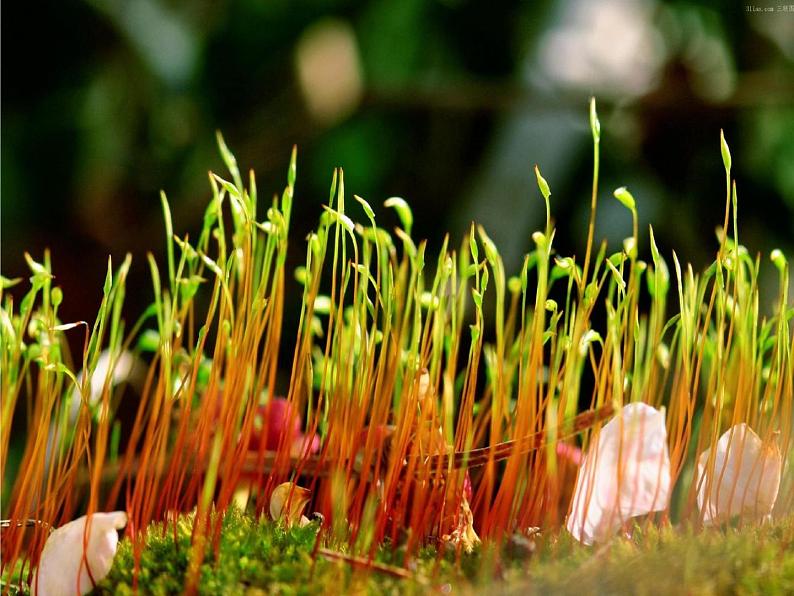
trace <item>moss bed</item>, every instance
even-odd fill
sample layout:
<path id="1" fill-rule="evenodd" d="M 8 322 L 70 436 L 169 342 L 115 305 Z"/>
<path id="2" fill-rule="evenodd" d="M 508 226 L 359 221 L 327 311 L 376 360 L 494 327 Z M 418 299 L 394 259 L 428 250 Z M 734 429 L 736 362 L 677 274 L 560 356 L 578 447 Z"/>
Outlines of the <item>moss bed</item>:
<path id="1" fill-rule="evenodd" d="M 477 593 L 497 590 L 501 593 L 581 594 L 584 585 L 588 594 L 794 594 L 794 516 L 757 527 L 726 527 L 698 532 L 634 525 L 631 538 L 617 538 L 607 544 L 591 548 L 578 545 L 565 533 L 558 535 L 512 536 L 498 552 L 484 548 L 458 559 L 451 550 L 439 558 L 436 548 L 425 548 L 402 567 L 405 557 L 401 549 L 381 548 L 375 559 L 379 569 L 364 569 L 350 560 L 335 560 L 322 555 L 312 556 L 320 523 L 316 521 L 302 528 L 286 529 L 271 522 L 261 522 L 232 509 L 224 519 L 217 559 L 210 552 L 201 569 L 200 594 L 424 593 Z M 172 525 L 165 533 L 162 526 L 151 527 L 142 559 L 138 585 L 139 593 L 170 594 L 182 592 L 189 557 L 191 518 L 183 515 L 178 524 L 175 543 Z M 120 545 L 111 574 L 95 589 L 95 594 L 133 594 L 133 558 L 130 540 L 124 539 Z M 406 577 L 396 576 L 399 569 Z"/>

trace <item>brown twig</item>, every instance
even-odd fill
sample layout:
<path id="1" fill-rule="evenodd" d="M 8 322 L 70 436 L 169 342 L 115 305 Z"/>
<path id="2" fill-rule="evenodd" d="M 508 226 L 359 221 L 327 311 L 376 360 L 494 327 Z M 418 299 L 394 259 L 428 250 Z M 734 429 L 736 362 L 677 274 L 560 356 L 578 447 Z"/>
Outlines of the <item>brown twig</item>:
<path id="1" fill-rule="evenodd" d="M 317 551 L 319 555 L 331 560 L 340 560 L 345 562 L 354 567 L 371 570 L 386 574 L 401 579 L 407 579 L 416 581 L 420 583 L 424 583 L 421 578 L 413 574 L 404 568 L 382 564 L 368 558 L 349 555 L 321 547 Z"/>
<path id="2" fill-rule="evenodd" d="M 485 465 L 490 461 L 496 462 L 509 458 L 512 453 L 524 454 L 542 448 L 546 445 L 547 431 L 542 431 L 517 439 L 501 442 L 491 446 L 465 451 L 459 451 L 448 454 L 421 456 L 410 456 L 405 460 L 420 460 L 425 465 L 444 470 L 448 469 L 451 463 L 452 469 L 459 469 L 479 467 Z M 330 460 L 320 454 L 307 457 L 291 457 L 285 461 L 279 458 L 276 451 L 268 451 L 261 455 L 254 452 L 247 454 L 241 469 L 241 476 L 251 476 L 281 469 L 287 472 L 301 466 L 301 474 L 305 476 L 328 476 L 334 470 L 345 466 L 346 461 Z M 569 430 L 569 434 L 578 434 L 612 415 L 614 411 L 611 403 L 596 409 L 587 411 L 577 415 L 571 422 L 558 426 L 558 437 L 565 430 Z M 106 465 L 103 470 L 103 480 L 108 481 L 114 478 L 118 470 L 118 465 Z M 139 463 L 135 459 L 129 467 L 129 475 L 135 475 Z M 362 474 L 362 470 L 354 469 L 355 473 Z"/>

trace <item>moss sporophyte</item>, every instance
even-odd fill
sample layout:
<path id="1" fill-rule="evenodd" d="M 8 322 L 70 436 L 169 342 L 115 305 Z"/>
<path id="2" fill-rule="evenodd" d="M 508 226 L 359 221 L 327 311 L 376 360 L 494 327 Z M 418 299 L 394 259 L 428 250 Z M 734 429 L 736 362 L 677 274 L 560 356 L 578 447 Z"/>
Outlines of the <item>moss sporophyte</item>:
<path id="1" fill-rule="evenodd" d="M 209 176 L 212 195 L 197 234 L 178 229 L 165 194 L 160 197 L 165 223 L 166 265 L 148 257 L 153 303 L 128 327 L 121 316 L 132 258 L 109 264 L 94 322 L 63 322 L 58 312 L 65 297 L 53 275 L 52 255 L 28 256 L 29 286 L 3 276 L 0 314 L 2 405 L 0 464 L 3 474 L 2 584 L 5 594 L 34 587 L 43 594 L 84 592 L 202 593 L 360 591 L 445 589 L 499 580 L 514 590 L 581 590 L 583 580 L 595 591 L 645 590 L 641 575 L 671 589 L 673 579 L 689 591 L 794 590 L 794 563 L 790 552 L 794 482 L 790 469 L 794 391 L 789 260 L 777 249 L 766 263 L 739 242 L 736 187 L 727 142 L 719 137 L 727 183 L 711 265 L 701 272 L 659 249 L 652 227 L 646 243 L 637 224 L 643 200 L 622 186 L 612 194 L 631 213 L 630 235 L 615 252 L 594 241 L 601 131 L 595 100 L 589 108 L 594 148 L 591 212 L 583 259 L 556 252 L 551 184 L 534 168 L 546 213 L 544 229 L 531 234 L 521 270 L 509 273 L 486 229 L 474 225 L 457 250 L 447 236 L 437 254 L 412 236 L 414 213 L 403 198 L 390 197 L 382 214 L 360 195 L 349 201 L 341 168 L 333 172 L 328 203 L 306 239 L 305 261 L 291 275 L 286 257 L 297 178 L 297 152 L 293 149 L 282 193 L 260 205 L 253 171 L 246 178 L 220 135 L 217 141 L 229 174 Z M 297 328 L 285 328 L 286 295 L 301 294 Z M 8 458 L 12 427 L 26 430 L 18 463 Z M 779 288 L 774 296 L 761 296 L 759 273 L 772 269 Z M 79 336 L 82 352 L 69 352 L 70 335 Z M 381 226 L 394 210 L 396 228 Z"/>

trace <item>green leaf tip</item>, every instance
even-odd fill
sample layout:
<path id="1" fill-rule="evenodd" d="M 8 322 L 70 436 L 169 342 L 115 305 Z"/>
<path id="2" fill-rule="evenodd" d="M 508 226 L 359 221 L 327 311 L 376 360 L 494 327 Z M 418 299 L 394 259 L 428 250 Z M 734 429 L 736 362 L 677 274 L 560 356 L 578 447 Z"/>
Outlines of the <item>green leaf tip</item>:
<path id="1" fill-rule="evenodd" d="M 354 235 L 355 229 L 355 225 L 353 221 L 347 216 L 339 211 L 323 205 L 323 209 L 328 213 L 332 220 L 338 223 L 344 227 L 351 236 Z"/>
<path id="2" fill-rule="evenodd" d="M 538 186 L 545 200 L 548 201 L 550 197 L 551 193 L 550 188 L 547 182 L 540 172 L 538 165 L 535 165 L 534 168 Z"/>
<path id="3" fill-rule="evenodd" d="M 354 199 L 361 205 L 365 212 L 365 213 L 369 219 L 374 220 L 375 216 L 374 212 L 370 205 L 366 200 L 359 196 L 354 194 Z"/>
<path id="4" fill-rule="evenodd" d="M 109 255 L 108 259 L 107 270 L 106 276 L 103 287 L 103 295 L 108 296 L 112 288 L 113 277 L 112 268 L 112 259 Z"/>
<path id="5" fill-rule="evenodd" d="M 236 159 L 228 147 L 220 130 L 216 130 L 216 139 L 221 156 L 227 168 L 232 175 L 237 185 L 241 187 L 241 182 L 238 165 Z"/>
<path id="6" fill-rule="evenodd" d="M 720 145 L 723 162 L 726 172 L 726 174 L 730 172 L 732 162 L 729 148 L 724 135 L 724 132 L 721 128 L 720 133 Z"/>
<path id="7" fill-rule="evenodd" d="M 51 278 L 52 276 L 43 265 L 35 261 L 28 252 L 24 252 L 24 257 L 32 273 L 36 276 L 40 276 L 43 278 Z"/>
<path id="8" fill-rule="evenodd" d="M 394 196 L 389 198 L 384 202 L 384 206 L 388 208 L 393 208 L 396 212 L 402 224 L 404 230 L 406 234 L 410 235 L 413 223 L 413 215 L 409 205 L 403 198 Z"/>
<path id="9" fill-rule="evenodd" d="M 22 281 L 22 278 L 14 278 L 10 279 L 0 275 L 0 286 L 4 289 L 10 288 L 16 285 Z"/>
<path id="10" fill-rule="evenodd" d="M 475 264 L 479 262 L 479 251 L 477 241 L 476 241 L 474 224 L 472 224 L 470 228 L 469 239 L 469 246 L 471 255 L 473 260 Z"/>
<path id="11" fill-rule="evenodd" d="M 288 172 L 288 184 L 290 188 L 293 188 L 295 184 L 296 178 L 297 145 L 293 145 Z"/>
<path id="12" fill-rule="evenodd" d="M 787 260 L 781 250 L 776 248 L 771 251 L 770 255 L 770 259 L 777 269 L 781 272 L 783 272 L 787 264 Z"/>
<path id="13" fill-rule="evenodd" d="M 488 262 L 494 267 L 500 258 L 496 245 L 493 241 L 487 234 L 482 226 L 478 226 L 478 231 Z"/>
<path id="14" fill-rule="evenodd" d="M 613 194 L 616 199 L 622 203 L 625 207 L 633 212 L 636 208 L 636 204 L 633 195 L 629 192 L 625 186 L 615 189 Z"/>
<path id="15" fill-rule="evenodd" d="M 652 273 L 646 278 L 649 285 L 649 292 L 653 298 L 665 295 L 669 287 L 669 271 L 665 262 L 660 253 L 656 244 L 652 226 L 649 225 L 650 240 L 650 244 L 654 269 Z"/>
<path id="16" fill-rule="evenodd" d="M 597 114 L 595 97 L 591 97 L 590 104 L 590 124 L 594 142 L 599 143 L 600 141 L 600 133 L 601 131 L 600 122 Z"/>
<path id="17" fill-rule="evenodd" d="M 546 232 L 550 232 L 550 204 L 549 199 L 551 192 L 548 184 L 541 174 L 537 164 L 534 168 L 538 186 L 544 198 L 546 210 Z"/>

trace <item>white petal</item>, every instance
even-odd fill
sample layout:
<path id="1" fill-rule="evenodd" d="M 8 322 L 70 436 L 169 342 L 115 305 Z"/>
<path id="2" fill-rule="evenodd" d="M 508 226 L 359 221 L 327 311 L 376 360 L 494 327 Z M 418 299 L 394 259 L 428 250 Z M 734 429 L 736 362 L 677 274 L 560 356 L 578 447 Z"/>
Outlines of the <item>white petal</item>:
<path id="1" fill-rule="evenodd" d="M 271 518 L 275 521 L 283 520 L 289 526 L 297 523 L 300 524 L 303 510 L 309 502 L 311 498 L 311 491 L 307 489 L 290 482 L 284 482 L 276 487 L 272 492 L 269 507 Z"/>
<path id="2" fill-rule="evenodd" d="M 723 522 L 738 514 L 749 519 L 758 519 L 770 514 L 774 506 L 781 481 L 782 457 L 779 448 L 774 444 L 765 445 L 759 436 L 745 424 L 741 423 L 726 431 L 717 442 L 713 465 L 709 468 L 710 447 L 698 457 L 697 502 L 706 524 Z"/>
<path id="3" fill-rule="evenodd" d="M 612 536 L 625 521 L 633 517 L 666 509 L 670 494 L 670 466 L 664 417 L 663 413 L 643 403 L 628 404 L 601 430 L 596 446 L 588 452 L 578 473 L 571 510 L 566 526 L 575 539 L 586 544 L 604 540 Z"/>
<path id="4" fill-rule="evenodd" d="M 116 551 L 118 540 L 117 530 L 123 528 L 127 523 L 127 514 L 121 511 L 106 513 L 94 513 L 91 518 L 85 558 L 90 569 L 90 575 L 83 559 L 83 548 L 87 517 L 83 516 L 68 523 L 52 532 L 45 544 L 37 570 L 34 575 L 32 594 L 43 596 L 72 596 L 76 593 L 85 594 L 93 589 L 91 578 L 98 583 L 109 573 Z"/>
<path id="5" fill-rule="evenodd" d="M 110 373 L 110 388 L 125 382 L 136 385 L 139 390 L 143 380 L 143 372 L 145 368 L 141 360 L 128 351 L 121 351 L 113 363 L 113 368 L 111 372 L 111 354 L 110 350 L 103 350 L 98 357 L 95 368 L 89 382 L 90 395 L 87 402 L 94 408 L 100 401 L 106 379 Z M 79 387 L 72 387 L 68 403 L 68 417 L 65 421 L 60 414 L 54 414 L 48 431 L 46 451 L 46 462 L 50 463 L 54 452 L 63 447 L 64 437 L 64 424 L 70 426 L 74 425 L 78 417 L 83 400 Z M 82 370 L 77 374 L 78 383 L 82 384 L 86 370 Z"/>
<path id="6" fill-rule="evenodd" d="M 110 375 L 110 387 L 114 386 L 128 380 L 133 374 L 135 368 L 138 364 L 134 355 L 124 350 L 113 359 L 110 350 L 103 350 L 99 356 L 89 382 L 90 391 L 89 402 L 92 406 L 99 403 L 106 379 Z M 70 406 L 70 422 L 74 421 L 77 417 L 82 399 L 79 389 L 73 388 Z M 82 382 L 85 371 L 81 371 L 78 376 L 78 380 Z M 114 367 L 111 372 L 111 360 Z"/>

